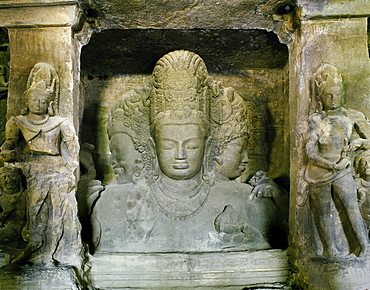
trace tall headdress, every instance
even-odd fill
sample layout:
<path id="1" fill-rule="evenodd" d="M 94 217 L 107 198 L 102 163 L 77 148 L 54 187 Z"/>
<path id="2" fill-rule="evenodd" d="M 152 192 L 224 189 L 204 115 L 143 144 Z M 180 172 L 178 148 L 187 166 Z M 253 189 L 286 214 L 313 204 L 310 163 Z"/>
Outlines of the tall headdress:
<path id="1" fill-rule="evenodd" d="M 58 114 L 59 102 L 59 77 L 54 67 L 47 63 L 40 62 L 40 63 L 35 64 L 30 73 L 27 83 L 27 88 L 25 92 L 25 99 L 28 92 L 32 90 L 37 90 L 44 91 L 50 95 L 50 100 L 52 101 L 53 107 L 48 109 L 50 115 Z"/>
<path id="2" fill-rule="evenodd" d="M 153 134 L 153 126 L 159 122 L 166 120 L 176 120 L 195 119 L 205 130 L 206 134 L 209 135 L 209 94 L 207 85 L 208 83 L 208 74 L 206 66 L 203 60 L 196 54 L 192 52 L 181 50 L 177 50 L 169 53 L 162 57 L 157 63 L 153 71 L 153 88 L 151 97 L 151 128 Z"/>
<path id="3" fill-rule="evenodd" d="M 328 64 L 323 64 L 325 65 L 320 66 L 317 71 L 313 74 L 312 81 L 312 91 L 315 95 L 312 100 L 313 100 L 313 106 L 316 102 L 321 103 L 320 97 L 329 89 L 334 87 L 338 87 L 342 88 L 343 84 L 343 79 L 337 68 L 332 65 Z M 317 105 L 312 107 L 318 107 Z M 316 101 L 315 99 L 316 96 Z"/>
<path id="4" fill-rule="evenodd" d="M 122 96 L 113 106 L 108 117 L 107 130 L 109 138 L 116 134 L 124 133 L 129 135 L 133 141 L 136 149 L 141 153 L 148 150 L 147 140 L 150 138 L 149 127 L 149 103 L 148 99 L 150 90 L 148 84 L 140 86 Z"/>
<path id="5" fill-rule="evenodd" d="M 219 95 L 211 99 L 211 133 L 214 140 L 214 147 L 216 155 L 220 154 L 227 144 L 228 143 L 233 140 L 244 136 L 247 137 L 248 133 L 246 105 L 245 101 L 231 88 L 221 88 Z"/>

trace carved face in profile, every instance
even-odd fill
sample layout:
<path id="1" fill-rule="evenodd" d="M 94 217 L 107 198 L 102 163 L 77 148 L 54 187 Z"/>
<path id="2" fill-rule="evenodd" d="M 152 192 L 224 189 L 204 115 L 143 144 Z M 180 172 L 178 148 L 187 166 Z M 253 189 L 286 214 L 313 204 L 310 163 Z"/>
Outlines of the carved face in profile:
<path id="1" fill-rule="evenodd" d="M 359 165 L 359 173 L 362 178 L 369 178 L 370 176 L 370 155 L 368 154 L 366 155 L 365 155 L 361 158 L 358 167 Z"/>
<path id="2" fill-rule="evenodd" d="M 156 128 L 155 136 L 156 150 L 157 153 L 159 166 L 163 174 L 172 179 L 177 180 L 187 180 L 191 179 L 200 173 L 203 161 L 206 137 L 200 125 L 193 123 L 185 123 L 183 124 L 165 124 Z"/>
<path id="3" fill-rule="evenodd" d="M 29 112 L 36 115 L 45 115 L 47 112 L 49 105 L 50 102 L 49 95 L 46 90 L 30 90 L 27 94 L 27 103 Z"/>
<path id="4" fill-rule="evenodd" d="M 19 192 L 20 188 L 19 183 L 20 185 L 20 178 L 17 173 L 13 172 L 6 172 L 1 174 L 0 175 L 0 185 L 3 192 L 5 192 L 9 194 L 14 194 L 18 192 Z"/>
<path id="5" fill-rule="evenodd" d="M 112 136 L 110 140 L 109 145 L 111 152 L 111 162 L 118 184 L 129 183 L 133 181 L 132 177 L 133 177 L 135 162 L 141 156 L 135 148 L 133 142 L 131 138 L 128 134 L 122 133 L 117 133 Z"/>
<path id="6" fill-rule="evenodd" d="M 218 173 L 230 179 L 238 178 L 244 170 L 245 171 L 248 161 L 248 157 L 246 148 L 247 142 L 247 137 L 241 137 L 228 142 L 222 153 L 218 157 L 219 160 L 217 170 Z"/>

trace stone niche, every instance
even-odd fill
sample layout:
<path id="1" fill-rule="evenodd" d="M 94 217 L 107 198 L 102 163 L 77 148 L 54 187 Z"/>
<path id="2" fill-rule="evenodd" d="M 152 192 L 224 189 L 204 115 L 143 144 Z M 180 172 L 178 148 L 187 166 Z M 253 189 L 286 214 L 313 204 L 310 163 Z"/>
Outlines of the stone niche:
<path id="1" fill-rule="evenodd" d="M 232 87 L 247 103 L 248 124 L 250 136 L 248 146 L 249 166 L 242 177 L 243 181 L 249 180 L 256 171 L 263 170 L 288 189 L 289 164 L 288 137 L 288 72 L 287 68 L 288 52 L 286 45 L 280 43 L 276 34 L 265 30 L 249 29 L 226 29 L 222 30 L 202 29 L 180 30 L 170 29 L 141 29 L 119 30 L 115 29 L 93 34 L 89 43 L 82 48 L 81 65 L 82 78 L 85 89 L 85 100 L 84 113 L 81 128 L 81 143 L 87 142 L 95 145 L 98 178 L 109 184 L 114 177 L 109 162 L 108 138 L 106 132 L 106 119 L 110 108 L 118 98 L 127 92 L 149 80 L 155 64 L 160 57 L 169 52 L 178 49 L 185 49 L 196 53 L 203 59 L 212 78 L 221 82 L 224 87 Z"/>
<path id="2" fill-rule="evenodd" d="M 204 60 L 210 77 L 216 82 L 221 82 L 223 87 L 231 87 L 245 100 L 249 140 L 247 147 L 249 162 L 245 171 L 235 182 L 247 183 L 257 171 L 262 170 L 278 184 L 283 192 L 287 193 L 289 186 L 288 73 L 288 50 L 286 45 L 280 43 L 275 33 L 257 29 L 112 29 L 93 34 L 88 44 L 83 47 L 81 57 L 81 70 L 84 87 L 84 112 L 80 128 L 81 143 L 89 143 L 95 146 L 93 154 L 96 166 L 97 177 L 106 187 L 96 205 L 99 212 L 99 203 L 104 202 L 108 193 L 112 195 L 112 210 L 108 205 L 106 214 L 117 218 L 106 217 L 111 222 L 117 225 L 125 218 L 124 213 L 116 209 L 121 207 L 124 212 L 125 184 L 118 185 L 110 160 L 109 140 L 107 130 L 109 112 L 117 100 L 136 87 L 147 83 L 158 60 L 167 53 L 177 50 L 186 50 L 196 53 Z M 243 287 L 283 287 L 287 284 L 289 269 L 286 252 L 287 244 L 287 232 L 273 241 L 269 250 L 245 251 L 236 250 L 206 251 L 192 250 L 194 245 L 177 250 L 167 251 L 160 248 L 146 251 L 129 246 L 124 246 L 103 236 L 111 237 L 110 232 L 116 232 L 113 224 L 111 229 L 103 229 L 101 239 L 107 244 L 92 248 L 93 257 L 91 275 L 94 286 L 105 289 L 130 287 L 147 288 L 160 288 L 172 287 L 208 289 L 215 287 L 232 287 L 236 289 Z M 88 240 L 89 244 L 94 244 L 94 234 L 93 241 Z M 178 227 L 185 223 L 181 220 Z"/>

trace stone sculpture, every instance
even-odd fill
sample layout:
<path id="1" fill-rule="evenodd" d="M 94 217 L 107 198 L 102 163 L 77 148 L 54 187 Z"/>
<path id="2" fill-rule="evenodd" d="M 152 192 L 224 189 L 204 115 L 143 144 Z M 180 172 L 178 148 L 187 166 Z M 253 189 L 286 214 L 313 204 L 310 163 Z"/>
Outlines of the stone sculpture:
<path id="1" fill-rule="evenodd" d="M 355 171 L 357 175 L 356 179 L 358 196 L 358 200 L 360 207 L 360 211 L 365 224 L 368 236 L 369 236 L 370 232 L 370 149 L 365 151 L 361 152 L 356 156 L 355 161 Z"/>
<path id="2" fill-rule="evenodd" d="M 234 179 L 240 176 L 242 172 L 246 169 L 246 165 L 248 161 L 247 149 L 247 126 L 246 107 L 245 103 L 239 95 L 234 92 L 233 88 L 223 88 L 220 83 L 212 85 L 214 97 L 210 103 L 211 109 L 211 127 L 213 140 L 211 157 L 215 160 L 211 160 L 211 169 L 214 165 L 216 172 L 216 180 L 223 180 Z"/>
<path id="3" fill-rule="evenodd" d="M 0 170 L 0 251 L 7 253 L 14 257 L 20 254 L 26 243 L 24 241 L 22 237 L 22 231 L 25 227 L 27 222 L 26 194 L 20 169 L 13 167 L 1 167 Z"/>
<path id="4" fill-rule="evenodd" d="M 138 180 L 144 167 L 148 171 L 151 166 L 148 162 L 150 162 L 149 135 L 149 118 L 148 120 L 149 106 L 148 99 L 150 90 L 148 85 L 144 85 L 138 87 L 121 97 L 111 109 L 108 118 L 107 130 L 109 139 L 109 145 L 111 152 L 111 161 L 118 184 L 130 183 L 134 180 Z"/>
<path id="5" fill-rule="evenodd" d="M 204 62 L 198 55 L 187 51 L 174 51 L 162 57 L 154 68 L 152 81 L 122 96 L 112 108 L 108 121 L 108 131 L 112 153 L 115 157 L 122 156 L 121 161 L 128 161 L 119 168 L 125 167 L 125 179 L 118 177 L 118 185 L 108 186 L 94 208 L 93 221 L 97 251 L 112 252 L 122 251 L 143 252 L 200 251 L 229 249 L 263 249 L 270 248 L 269 224 L 277 211 L 276 206 L 270 198 L 264 198 L 259 201 L 251 201 L 252 186 L 228 181 L 239 176 L 246 166 L 246 155 L 243 151 L 247 136 L 245 109 L 244 101 L 230 88 L 225 88 L 219 83 L 214 82 L 209 76 Z M 124 146 L 117 146 L 116 135 L 126 138 Z M 231 148 L 239 148 L 232 154 Z M 121 168 L 115 174 L 122 175 Z M 122 148 L 131 151 L 123 152 Z"/>
<path id="6" fill-rule="evenodd" d="M 363 255 L 367 250 L 368 242 L 357 202 L 356 185 L 352 174 L 351 155 L 355 150 L 366 147 L 370 128 L 364 116 L 361 112 L 343 107 L 343 85 L 341 75 L 334 66 L 326 64 L 320 67 L 313 76 L 315 91 L 318 103 L 321 107 L 318 112 L 309 115 L 309 129 L 306 147 L 306 152 L 308 159 L 308 165 L 304 176 L 309 184 L 309 197 L 311 209 L 316 227 L 323 246 L 323 256 L 333 257 L 344 254 L 337 249 L 334 232 L 337 228 L 347 224 L 342 219 L 341 224 L 335 222 L 333 218 L 333 210 L 338 210 L 349 224 L 349 228 L 343 228 L 345 232 L 351 231 L 359 246 L 358 255 Z"/>
<path id="7" fill-rule="evenodd" d="M 0 64 L 0 98 L 2 98 L 7 93 L 8 89 L 8 79 L 7 75 L 8 67 L 2 64 Z"/>
<path id="8" fill-rule="evenodd" d="M 33 68 L 28 79 L 27 88 L 24 94 L 26 106 L 21 115 L 11 117 L 6 124 L 6 139 L 1 148 L 1 157 L 8 162 L 13 162 L 22 169 L 27 179 L 28 193 L 28 231 L 25 237 L 29 243 L 25 249 L 23 255 L 25 259 L 35 264 L 47 266 L 62 265 L 72 265 L 79 269 L 82 263 L 82 247 L 80 235 L 80 225 L 77 215 L 77 205 L 75 197 L 75 179 L 74 172 L 78 165 L 79 144 L 73 124 L 68 119 L 57 116 L 58 112 L 59 88 L 59 77 L 54 67 L 46 63 L 37 63 Z"/>
<path id="9" fill-rule="evenodd" d="M 90 245 L 92 237 L 92 232 L 90 219 L 93 206 L 96 201 L 99 197 L 100 193 L 104 188 L 100 180 L 96 180 L 96 172 L 95 165 L 92 154 L 95 148 L 95 146 L 89 143 L 84 143 L 81 145 L 80 156 L 80 172 L 81 174 L 79 179 L 76 193 L 76 197 L 78 205 L 78 216 L 82 226 L 82 240 Z"/>

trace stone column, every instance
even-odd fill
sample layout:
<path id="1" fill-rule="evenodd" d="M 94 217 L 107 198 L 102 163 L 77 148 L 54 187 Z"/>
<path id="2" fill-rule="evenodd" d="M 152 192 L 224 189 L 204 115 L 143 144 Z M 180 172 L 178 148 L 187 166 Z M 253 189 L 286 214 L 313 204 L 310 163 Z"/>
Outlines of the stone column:
<path id="1" fill-rule="evenodd" d="M 78 21 L 80 13 L 77 0 L 49 0 L 40 2 L 36 0 L 12 0 L 5 3 L 7 4 L 0 4 L 0 12 L 1 26 L 7 28 L 9 33 L 10 51 L 10 75 L 8 103 L 9 103 L 7 114 L 8 117 L 20 114 L 20 110 L 24 104 L 23 93 L 26 88 L 26 84 L 28 76 L 33 66 L 39 62 L 45 62 L 54 66 L 58 73 L 60 78 L 60 93 L 59 108 L 60 116 L 70 118 L 73 122 L 78 132 L 79 96 L 79 79 L 80 45 L 75 38 L 73 27 Z"/>
<path id="2" fill-rule="evenodd" d="M 290 259 L 294 266 L 296 284 L 313 289 L 359 289 L 368 287 L 370 280 L 370 265 L 367 258 L 360 258 L 353 254 L 345 257 L 326 258 L 320 257 L 322 246 L 312 219 L 312 213 L 308 196 L 308 189 L 304 174 L 307 163 L 307 157 L 305 151 L 309 115 L 313 113 L 312 102 L 314 95 L 312 76 L 319 67 L 326 63 L 337 67 L 343 78 L 345 95 L 344 106 L 363 112 L 366 116 L 370 117 L 370 69 L 367 42 L 367 20 L 366 15 L 370 15 L 370 4 L 366 1 L 314 1 L 302 0 L 298 3 L 296 19 L 297 29 L 293 34 L 290 46 L 290 99 L 291 171 L 290 178 L 291 182 L 290 221 Z M 338 216 L 334 214 L 333 219 L 340 223 Z M 342 239 L 339 243 L 344 245 L 348 242 Z M 339 232 L 337 237 L 344 237 Z"/>
<path id="3" fill-rule="evenodd" d="M 36 157 L 29 155 L 27 161 L 21 162 L 19 166 L 28 165 L 29 169 L 26 175 L 28 186 L 29 235 L 22 259 L 33 259 L 35 267 L 20 269 L 11 276 L 0 275 L 0 286 L 9 289 L 8 285 L 19 281 L 19 288 L 45 289 L 62 288 L 77 289 L 76 283 L 84 283 L 84 270 L 83 266 L 84 253 L 80 234 L 81 228 L 77 215 L 77 207 L 74 188 L 70 183 L 76 182 L 73 172 L 78 164 L 78 141 L 75 136 L 67 121 L 63 121 L 63 132 L 65 140 L 60 153 L 67 151 L 72 160 L 67 159 L 69 164 L 63 163 L 60 156 L 51 156 L 44 152 Z M 33 67 L 38 63 L 47 63 L 54 67 L 59 77 L 59 86 L 58 115 L 71 121 L 78 133 L 80 106 L 80 44 L 76 36 L 74 26 L 79 24 L 81 12 L 78 1 L 66 0 L 11 0 L 0 3 L 0 25 L 8 30 L 10 53 L 10 68 L 7 118 L 20 115 L 25 105 L 24 91 L 27 87 L 27 80 Z M 49 160 L 49 164 L 43 164 L 42 158 Z M 45 227 L 41 234 L 37 229 L 41 226 Z M 60 263 L 64 267 L 54 267 L 56 263 Z M 40 127 L 40 131 L 48 128 Z M 45 199 L 40 201 L 40 195 Z"/>

